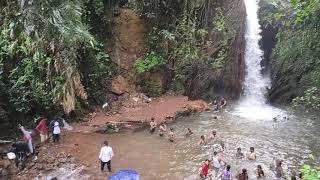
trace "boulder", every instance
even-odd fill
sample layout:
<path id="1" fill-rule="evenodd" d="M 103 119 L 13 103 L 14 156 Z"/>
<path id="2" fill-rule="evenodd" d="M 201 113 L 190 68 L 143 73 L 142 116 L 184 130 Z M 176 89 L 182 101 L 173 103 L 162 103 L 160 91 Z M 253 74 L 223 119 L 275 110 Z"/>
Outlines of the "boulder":
<path id="1" fill-rule="evenodd" d="M 197 100 L 189 102 L 186 106 L 186 109 L 192 112 L 201 112 L 205 111 L 210 110 L 210 108 L 208 104 L 209 103 L 204 102 L 206 101 L 200 100 Z"/>
<path id="2" fill-rule="evenodd" d="M 120 76 L 115 77 L 112 81 L 112 83 L 111 92 L 117 95 L 121 95 L 128 91 L 128 84 L 124 78 L 125 77 L 123 77 L 119 75 Z"/>

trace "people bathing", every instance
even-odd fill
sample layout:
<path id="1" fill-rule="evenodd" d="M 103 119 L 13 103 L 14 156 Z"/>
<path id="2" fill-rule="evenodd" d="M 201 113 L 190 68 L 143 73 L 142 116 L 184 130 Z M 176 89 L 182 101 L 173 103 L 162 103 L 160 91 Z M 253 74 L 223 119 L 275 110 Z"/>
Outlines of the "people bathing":
<path id="1" fill-rule="evenodd" d="M 218 176 L 218 174 L 220 170 L 221 166 L 220 162 L 222 161 L 221 158 L 215 150 L 213 157 L 212 158 L 212 166 L 214 170 L 216 176 Z"/>
<path id="2" fill-rule="evenodd" d="M 161 136 L 162 137 L 166 131 L 166 126 L 164 122 L 160 124 L 159 129 L 159 136 Z"/>
<path id="3" fill-rule="evenodd" d="M 242 169 L 242 172 L 237 175 L 237 180 L 248 180 L 249 178 L 248 174 L 246 169 Z"/>
<path id="4" fill-rule="evenodd" d="M 276 160 L 276 170 L 275 168 L 276 173 L 276 177 L 280 179 L 284 176 L 284 172 L 282 166 L 282 160 Z"/>
<path id="5" fill-rule="evenodd" d="M 200 177 L 204 179 L 205 178 L 206 178 L 208 174 L 209 166 L 210 161 L 209 161 L 207 158 L 202 166 L 201 165 L 200 172 Z"/>
<path id="6" fill-rule="evenodd" d="M 109 147 L 108 141 L 104 141 L 103 147 L 101 148 L 99 156 L 99 160 L 101 164 L 101 171 L 104 171 L 104 168 L 107 163 L 107 165 L 108 171 L 111 172 L 111 161 L 114 155 L 113 150 L 110 146 Z"/>
<path id="7" fill-rule="evenodd" d="M 256 176 L 257 174 L 257 179 L 264 179 L 265 174 L 264 176 L 264 170 L 263 172 L 262 167 L 263 166 L 259 165 L 257 167 Z"/>
<path id="8" fill-rule="evenodd" d="M 199 143 L 198 141 L 198 145 L 205 145 L 206 143 L 205 136 L 203 134 L 200 138 Z"/>
<path id="9" fill-rule="evenodd" d="M 223 180 L 231 180 L 232 178 L 232 173 L 230 171 L 231 166 L 229 165 L 228 164 L 226 168 L 220 176 L 222 179 Z"/>
<path id="10" fill-rule="evenodd" d="M 194 134 L 192 130 L 189 128 L 187 128 L 187 132 L 185 134 L 186 137 L 191 136 L 193 134 Z"/>
<path id="11" fill-rule="evenodd" d="M 251 160 L 256 160 L 256 154 L 254 148 L 255 147 L 250 147 L 250 153 L 248 155 L 248 159 Z"/>
<path id="12" fill-rule="evenodd" d="M 239 146 L 237 149 L 236 157 L 239 158 L 239 159 L 244 157 L 244 155 L 241 151 L 241 149 Z"/>
<path id="13" fill-rule="evenodd" d="M 174 142 L 175 140 L 175 136 L 174 131 L 173 133 L 174 128 L 170 128 L 169 134 L 168 137 L 169 135 L 169 140 L 170 142 Z"/>
<path id="14" fill-rule="evenodd" d="M 215 139 L 217 134 L 218 133 L 214 130 L 209 134 L 207 139 Z"/>
<path id="15" fill-rule="evenodd" d="M 155 131 L 157 124 L 156 125 L 155 121 L 153 117 L 151 118 L 150 127 L 150 133 L 156 132 Z"/>

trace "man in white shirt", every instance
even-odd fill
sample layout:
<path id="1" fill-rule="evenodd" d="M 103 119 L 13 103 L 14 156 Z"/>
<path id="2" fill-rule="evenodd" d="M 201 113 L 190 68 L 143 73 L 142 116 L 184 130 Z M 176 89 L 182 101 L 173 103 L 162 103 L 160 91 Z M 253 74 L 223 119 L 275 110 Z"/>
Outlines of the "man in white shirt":
<path id="1" fill-rule="evenodd" d="M 101 149 L 100 152 L 99 159 L 101 163 L 101 171 L 105 170 L 104 169 L 105 164 L 107 164 L 108 171 L 111 172 L 111 160 L 114 155 L 113 152 L 112 148 L 109 146 L 108 145 L 108 141 L 104 141 L 104 145 Z"/>

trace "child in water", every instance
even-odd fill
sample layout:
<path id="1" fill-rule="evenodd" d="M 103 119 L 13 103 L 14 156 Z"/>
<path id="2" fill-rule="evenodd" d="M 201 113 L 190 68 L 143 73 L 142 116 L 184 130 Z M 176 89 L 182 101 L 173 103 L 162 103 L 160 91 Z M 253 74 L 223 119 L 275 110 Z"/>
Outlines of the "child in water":
<path id="1" fill-rule="evenodd" d="M 193 131 L 189 128 L 188 128 L 186 133 L 185 136 L 187 136 L 187 137 L 192 135 L 193 133 Z"/>
<path id="2" fill-rule="evenodd" d="M 209 134 L 208 139 L 215 139 L 216 137 L 216 131 L 214 130 Z"/>
<path id="3" fill-rule="evenodd" d="M 284 174 L 282 166 L 282 161 L 280 160 L 276 160 L 276 177 L 280 179 L 284 176 Z"/>
<path id="4" fill-rule="evenodd" d="M 262 169 L 261 165 L 259 165 L 258 164 L 256 173 L 257 175 L 257 179 L 264 179 L 264 171 Z"/>
<path id="5" fill-rule="evenodd" d="M 166 133 L 166 126 L 164 122 L 159 126 L 159 136 L 161 136 L 161 138 L 164 134 L 165 131 Z"/>
<path id="6" fill-rule="evenodd" d="M 175 139 L 175 135 L 173 131 L 175 129 L 171 128 L 170 127 L 169 136 L 169 140 L 170 142 L 174 142 Z"/>
<path id="7" fill-rule="evenodd" d="M 150 127 L 150 133 L 156 132 L 155 131 L 156 126 L 157 126 L 153 117 L 151 118 Z"/>
<path id="8" fill-rule="evenodd" d="M 221 140 L 219 148 L 219 153 L 223 153 L 225 150 L 225 145 Z"/>
<path id="9" fill-rule="evenodd" d="M 250 153 L 248 155 L 248 159 L 251 160 L 256 160 L 256 153 L 254 151 L 254 147 L 250 147 Z"/>
<path id="10" fill-rule="evenodd" d="M 202 135 L 200 138 L 199 143 L 198 141 L 198 145 L 205 145 L 206 143 L 205 137 Z"/>
<path id="11" fill-rule="evenodd" d="M 244 157 L 244 155 L 241 151 L 241 148 L 240 147 L 238 148 L 237 149 L 236 157 L 240 159 Z"/>
<path id="12" fill-rule="evenodd" d="M 205 178 L 207 177 L 209 168 L 209 161 L 207 158 L 204 163 L 200 169 L 200 177 L 204 179 Z"/>
<path id="13" fill-rule="evenodd" d="M 242 173 L 239 173 L 237 176 L 237 180 L 248 180 L 249 178 L 247 172 L 247 170 L 246 169 L 242 169 Z"/>
<path id="14" fill-rule="evenodd" d="M 229 165 L 228 164 L 226 168 L 221 175 L 222 179 L 223 180 L 231 180 L 232 179 L 232 175 L 230 171 L 231 166 Z"/>

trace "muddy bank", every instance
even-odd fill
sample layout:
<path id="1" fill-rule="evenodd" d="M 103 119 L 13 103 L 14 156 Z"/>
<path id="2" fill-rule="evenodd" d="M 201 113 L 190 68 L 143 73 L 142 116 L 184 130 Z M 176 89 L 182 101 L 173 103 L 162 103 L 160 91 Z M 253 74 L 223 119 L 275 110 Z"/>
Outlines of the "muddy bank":
<path id="1" fill-rule="evenodd" d="M 193 101 L 189 101 L 187 97 L 183 96 L 164 96 L 159 98 L 155 98 L 150 101 L 152 102 L 146 102 L 143 98 L 136 96 L 130 96 L 123 101 L 118 109 L 114 110 L 109 110 L 103 109 L 97 112 L 90 114 L 85 120 L 85 122 L 73 124 L 75 132 L 93 132 L 109 123 L 114 124 L 121 124 L 127 127 L 129 127 L 135 124 L 148 124 L 152 117 L 156 118 L 155 119 L 156 123 L 158 123 L 166 121 L 171 120 L 176 116 L 178 112 L 199 112 L 204 111 L 210 109 L 207 103 L 201 100 Z"/>

